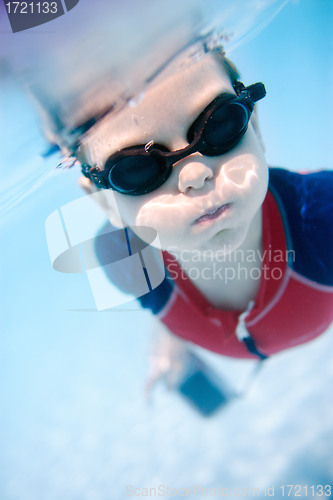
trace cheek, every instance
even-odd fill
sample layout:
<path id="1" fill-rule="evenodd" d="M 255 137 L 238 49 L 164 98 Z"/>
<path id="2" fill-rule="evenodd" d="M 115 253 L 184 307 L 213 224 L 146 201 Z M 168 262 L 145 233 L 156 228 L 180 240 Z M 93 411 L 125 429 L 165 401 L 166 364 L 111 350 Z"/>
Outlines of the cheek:
<path id="1" fill-rule="evenodd" d="M 175 234 L 180 232 L 179 225 L 175 222 L 179 222 L 183 220 L 186 213 L 186 201 L 171 195 L 165 194 L 152 199 L 148 201 L 140 207 L 136 214 L 136 225 L 146 225 L 154 228 L 161 234 Z"/>
<path id="2" fill-rule="evenodd" d="M 252 183 L 258 181 L 260 176 L 260 163 L 257 158 L 253 155 L 249 154 L 243 154 L 229 161 L 222 169 L 222 182 L 228 184 L 234 185 L 238 188 L 249 189 Z"/>
<path id="3" fill-rule="evenodd" d="M 241 202 L 247 203 L 251 202 L 259 206 L 262 202 L 266 194 L 268 181 L 268 169 L 266 161 L 263 155 L 259 155 L 245 152 L 229 160 L 223 164 L 216 182 L 216 186 L 218 190 L 224 192 L 226 199 L 232 200 L 234 197 Z"/>
<path id="4" fill-rule="evenodd" d="M 149 194 L 143 197 L 132 197 L 120 195 L 115 193 L 116 202 L 123 221 L 126 226 L 131 226 L 136 233 L 135 227 L 145 226 L 156 230 L 162 245 L 169 241 L 170 237 L 174 238 L 178 232 L 180 235 L 182 231 L 179 226 L 175 225 L 175 221 L 181 212 L 180 204 L 173 195 L 166 194 L 158 196 Z M 142 237 L 141 233 L 139 236 Z"/>
<path id="5" fill-rule="evenodd" d="M 182 195 L 169 194 L 165 193 L 150 199 L 140 206 L 136 212 L 135 217 L 135 226 L 147 226 L 153 228 L 157 231 L 163 249 L 165 249 L 172 245 L 181 245 L 184 241 L 188 241 L 193 236 L 191 228 L 197 210 L 198 200 L 187 198 Z"/>

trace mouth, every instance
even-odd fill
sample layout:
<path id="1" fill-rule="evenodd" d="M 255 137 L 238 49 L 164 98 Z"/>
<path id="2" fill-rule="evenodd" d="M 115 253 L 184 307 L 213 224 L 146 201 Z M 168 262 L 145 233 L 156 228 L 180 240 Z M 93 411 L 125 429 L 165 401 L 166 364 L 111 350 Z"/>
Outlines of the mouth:
<path id="1" fill-rule="evenodd" d="M 227 203 L 216 208 L 213 207 L 213 208 L 209 210 L 204 214 L 194 221 L 194 224 L 198 224 L 203 222 L 208 221 L 214 220 L 218 218 L 229 208 L 231 204 Z"/>

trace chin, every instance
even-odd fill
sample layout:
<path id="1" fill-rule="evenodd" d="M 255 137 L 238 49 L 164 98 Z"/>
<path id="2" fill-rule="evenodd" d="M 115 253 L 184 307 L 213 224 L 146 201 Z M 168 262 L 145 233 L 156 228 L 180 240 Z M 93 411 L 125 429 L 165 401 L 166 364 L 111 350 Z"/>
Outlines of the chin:
<path id="1" fill-rule="evenodd" d="M 219 251 L 228 254 L 241 246 L 245 239 L 247 231 L 243 230 L 233 229 L 227 228 L 229 229 L 223 229 L 216 233 L 213 237 L 196 247 L 201 251 L 205 251 L 209 250 L 215 252 Z"/>

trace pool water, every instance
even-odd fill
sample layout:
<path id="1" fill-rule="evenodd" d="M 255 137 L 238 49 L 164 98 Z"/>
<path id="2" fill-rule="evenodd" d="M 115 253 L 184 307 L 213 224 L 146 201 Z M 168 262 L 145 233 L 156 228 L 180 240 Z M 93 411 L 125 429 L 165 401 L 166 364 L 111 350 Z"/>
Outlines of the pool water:
<path id="1" fill-rule="evenodd" d="M 154 391 L 152 404 L 146 404 L 143 391 L 147 373 L 147 359 L 156 324 L 154 318 L 133 301 L 113 309 L 97 312 L 86 274 L 60 274 L 52 269 L 46 244 L 44 223 L 53 211 L 84 195 L 76 184 L 80 174 L 77 168 L 55 175 L 48 174 L 60 159 L 55 156 L 42 161 L 37 154 L 47 149 L 31 107 L 19 87 L 3 79 L 1 92 L 2 130 L 1 168 L 3 183 L 1 204 L 4 210 L 1 237 L 2 261 L 1 296 L 1 469 L 0 498 L 6 500 L 68 500 L 112 500 L 126 498 L 126 486 L 137 488 L 165 486 L 176 489 L 201 485 L 207 488 L 259 488 L 260 497 L 265 496 L 265 487 L 275 487 L 274 498 L 282 497 L 281 485 L 302 485 L 302 495 L 313 485 L 332 485 L 333 473 L 333 328 L 314 341 L 282 353 L 269 360 L 243 398 L 233 400 L 212 418 L 205 419 L 192 409 L 180 395 L 160 385 Z M 332 168 L 330 140 L 332 134 L 331 111 L 332 101 L 326 84 L 332 76 L 330 53 L 332 1 L 301 0 L 289 3 L 264 31 L 229 55 L 241 69 L 245 84 L 264 81 L 269 94 L 258 108 L 269 164 L 300 171 Z M 252 362 L 226 359 L 199 349 L 198 353 L 240 393 L 254 367 Z M 42 176 L 43 184 L 35 189 L 36 180 Z"/>

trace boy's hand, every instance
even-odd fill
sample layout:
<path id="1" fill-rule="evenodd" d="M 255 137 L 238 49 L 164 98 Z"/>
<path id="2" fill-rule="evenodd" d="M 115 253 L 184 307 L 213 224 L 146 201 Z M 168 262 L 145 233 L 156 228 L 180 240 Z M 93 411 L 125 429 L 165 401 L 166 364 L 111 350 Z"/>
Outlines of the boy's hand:
<path id="1" fill-rule="evenodd" d="M 149 372 L 145 388 L 146 401 L 150 402 L 152 390 L 157 381 L 164 379 L 169 389 L 172 389 L 178 381 L 186 362 L 188 350 L 185 342 L 170 333 L 165 329 L 159 336 L 152 350 L 149 361 L 150 363 Z"/>

